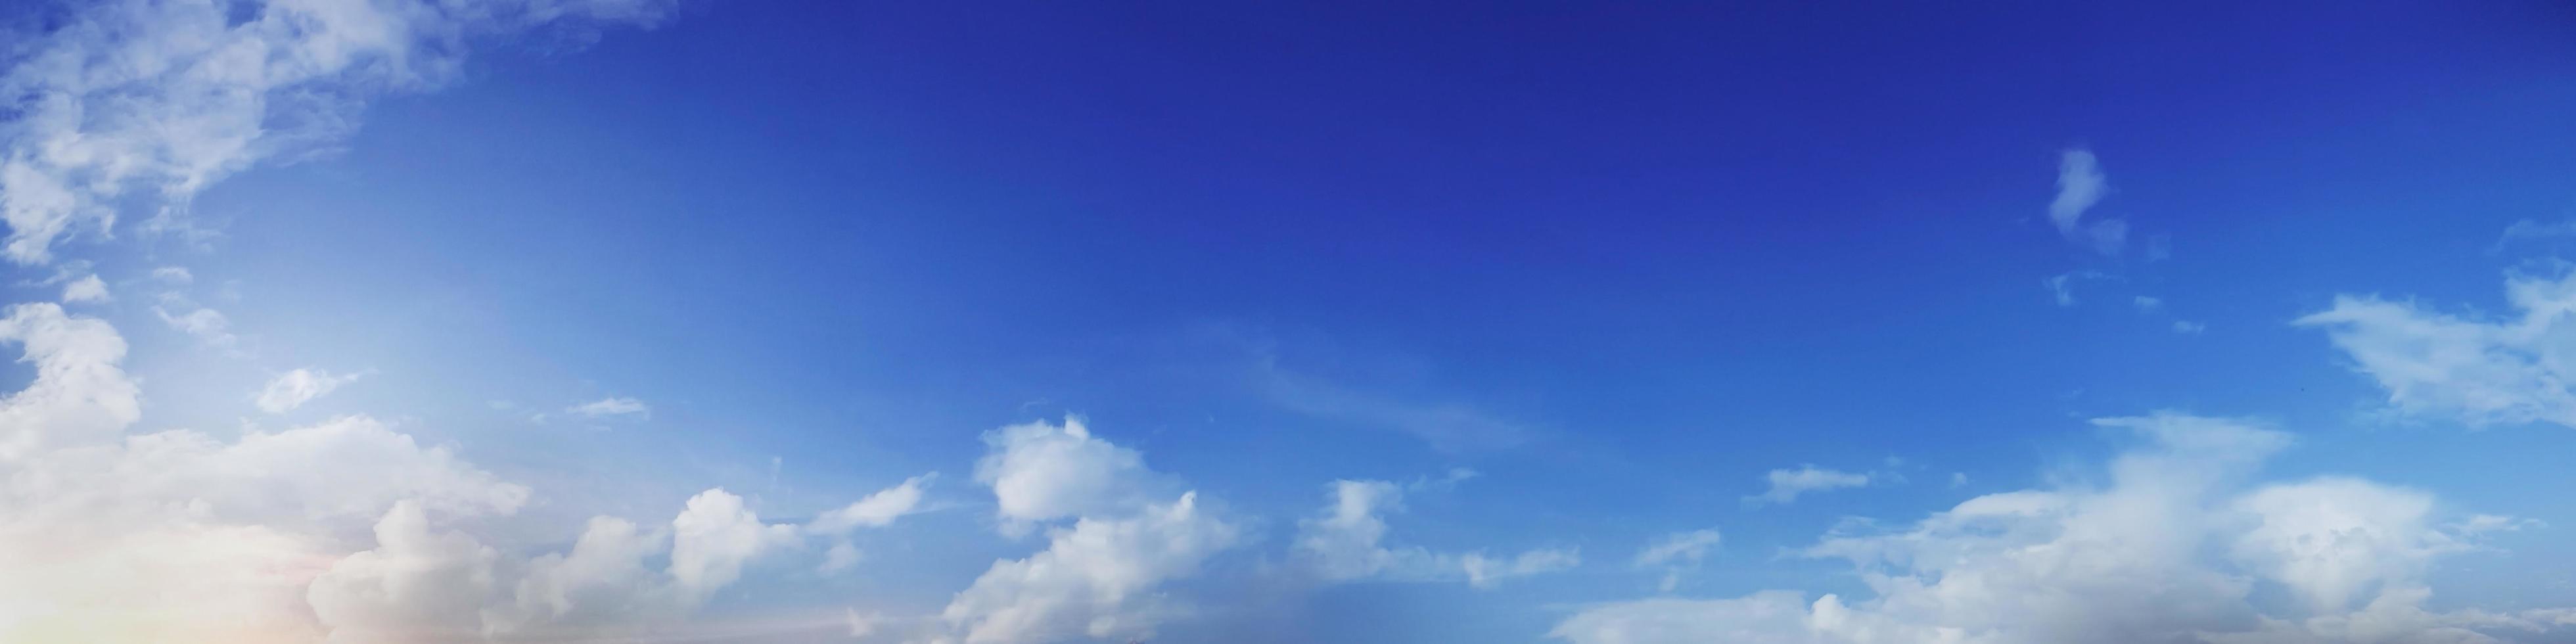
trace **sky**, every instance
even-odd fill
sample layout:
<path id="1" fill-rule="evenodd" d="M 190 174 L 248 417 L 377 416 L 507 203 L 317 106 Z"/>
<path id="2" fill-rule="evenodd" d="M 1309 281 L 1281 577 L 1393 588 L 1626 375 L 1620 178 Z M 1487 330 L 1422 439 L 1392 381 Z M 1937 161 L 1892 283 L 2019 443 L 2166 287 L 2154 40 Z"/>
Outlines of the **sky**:
<path id="1" fill-rule="evenodd" d="M 2576 13 L 2548 3 L 2167 6 L 2161 3 L 1374 4 L 721 2 L 714 0 L 27 0 L 0 5 L 0 354 L 0 588 L 0 642 L 1424 642 L 1862 644 L 2576 642 L 2576 331 Z"/>

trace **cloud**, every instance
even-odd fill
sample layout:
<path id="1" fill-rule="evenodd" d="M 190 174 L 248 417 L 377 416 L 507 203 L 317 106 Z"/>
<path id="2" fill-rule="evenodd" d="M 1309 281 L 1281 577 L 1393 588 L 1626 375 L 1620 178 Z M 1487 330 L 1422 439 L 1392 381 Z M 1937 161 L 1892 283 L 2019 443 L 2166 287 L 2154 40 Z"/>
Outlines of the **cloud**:
<path id="1" fill-rule="evenodd" d="M 63 303 L 88 303 L 107 302 L 113 299 L 103 280 L 93 273 L 71 281 L 66 284 L 61 296 Z"/>
<path id="2" fill-rule="evenodd" d="M 2189 321 L 2178 320 L 2171 323 L 2171 328 L 2175 333 L 2189 335 L 2197 335 L 2205 332 L 2207 327 L 2204 323 Z"/>
<path id="3" fill-rule="evenodd" d="M 2164 413 L 2094 422 L 2138 437 L 2144 444 L 2124 451 L 2102 468 L 2108 481 L 1983 495 L 1904 527 L 1883 530 L 1868 522 L 1848 523 L 1797 554 L 1851 563 L 1868 593 L 1864 598 L 1778 589 L 1718 599 L 1654 598 L 1594 605 L 1558 623 L 1551 636 L 1580 644 L 1640 644 L 1713 641 L 1824 644 L 1967 642 L 2001 644 L 2085 641 L 2329 642 L 2490 641 L 2487 632 L 2535 632 L 2558 613 L 2541 611 L 2512 614 L 2426 611 L 2423 573 L 2437 557 L 2465 550 L 2470 535 L 2432 527 L 2438 503 L 2426 493 L 2338 476 L 2258 485 L 2247 483 L 2262 461 L 2291 444 L 2289 436 L 2251 421 Z M 2298 601 L 2287 605 L 2257 599 L 2275 590 Z"/>
<path id="4" fill-rule="evenodd" d="M 358 379 L 362 374 L 335 375 L 325 370 L 310 368 L 298 368 L 282 374 L 270 380 L 255 396 L 255 403 L 260 410 L 271 414 L 284 413 Z"/>
<path id="5" fill-rule="evenodd" d="M 2576 237 L 2576 220 L 2544 223 L 2528 219 L 2518 220 L 2507 227 L 2488 251 L 2491 254 L 2501 253 L 2514 242 L 2525 240 L 2537 240 L 2566 237 Z"/>
<path id="6" fill-rule="evenodd" d="M 1871 482 L 1871 475 L 1818 468 L 1812 465 L 1803 465 L 1796 469 L 1774 469 L 1765 475 L 1769 487 L 1763 494 L 1743 497 L 1744 503 L 1751 506 L 1770 504 L 1783 505 L 1793 503 L 1801 494 L 1865 486 Z"/>
<path id="7" fill-rule="evenodd" d="M 907 479 L 899 485 L 878 491 L 846 506 L 823 513 L 802 527 L 806 534 L 833 537 L 837 540 L 826 553 L 826 559 L 818 568 L 819 572 L 830 573 L 846 569 L 857 563 L 862 554 L 848 539 L 849 533 L 858 528 L 876 528 L 892 524 L 895 520 L 918 511 L 925 487 L 935 474 L 927 474 Z"/>
<path id="8" fill-rule="evenodd" d="M 151 274 L 154 279 L 175 285 L 186 285 L 194 282 L 194 277 L 190 270 L 184 267 L 176 266 L 165 266 L 154 269 Z"/>
<path id="9" fill-rule="evenodd" d="M 1010 426 L 985 434 L 988 453 L 977 465 L 976 479 L 994 490 L 1007 533 L 1038 523 L 1073 518 L 1072 524 L 1049 527 L 1047 548 L 1026 558 L 999 560 L 950 601 L 938 615 L 946 631 L 926 641 L 989 644 L 1060 641 L 1079 638 L 1130 640 L 1150 637 L 1158 625 L 1188 610 L 1154 590 L 1167 581 L 1195 576 L 1207 559 L 1238 544 L 1243 529 L 1201 508 L 1196 491 L 1184 491 L 1171 501 L 1160 501 L 1150 492 L 1159 477 L 1145 468 L 1140 454 L 1092 436 L 1078 418 L 1068 417 L 1061 426 L 1040 422 Z"/>
<path id="10" fill-rule="evenodd" d="M 2135 296 L 2132 301 L 2134 307 L 2141 312 L 2154 312 L 2160 310 L 2163 304 L 2160 298 L 2140 295 L 2142 296 Z"/>
<path id="11" fill-rule="evenodd" d="M 1531 428 L 1466 404 L 1405 400 L 1356 390 L 1334 382 L 1265 365 L 1258 384 L 1265 396 L 1283 407 L 1302 414 L 1392 429 L 1420 438 L 1439 451 L 1451 453 L 1504 448 L 1526 442 L 1535 433 Z"/>
<path id="12" fill-rule="evenodd" d="M 140 417 L 139 388 L 119 367 L 128 346 L 109 324 L 98 319 L 69 317 L 57 304 L 40 303 L 11 306 L 0 320 L 0 341 L 19 343 L 25 352 L 22 361 L 35 365 L 35 377 L 26 388 L 0 400 L 0 462 L 22 460 L 54 443 L 95 441 L 110 438 Z"/>
<path id="13" fill-rule="evenodd" d="M 42 303 L 13 306 L 0 321 L 0 340 L 20 344 L 36 376 L 0 407 L 0 570 L 0 641 L 344 641 L 348 642 L 621 640 L 674 631 L 692 611 L 763 558 L 801 549 L 803 534 L 832 532 L 761 521 L 743 499 L 717 488 L 698 494 L 667 526 L 646 531 L 624 518 L 593 517 L 569 551 L 528 557 L 488 544 L 462 527 L 514 513 L 531 502 L 532 491 L 467 463 L 447 447 L 425 445 L 371 417 L 351 415 L 275 432 L 251 431 L 230 442 L 188 429 L 125 435 L 139 417 L 140 387 L 119 367 L 127 347 L 111 325 Z M 832 514 L 831 529 L 890 521 L 917 478 Z"/>
<path id="14" fill-rule="evenodd" d="M 795 544 L 798 530 L 790 524 L 763 524 L 754 512 L 745 507 L 742 498 L 719 489 L 710 489 L 690 499 L 685 510 L 673 520 L 674 538 L 669 571 L 678 590 L 693 603 L 701 602 L 716 590 L 737 581 L 745 563 L 771 550 Z"/>
<path id="15" fill-rule="evenodd" d="M 886 526 L 903 516 L 916 512 L 923 495 L 923 490 L 934 475 L 927 474 L 910 478 L 896 486 L 875 492 L 847 506 L 824 513 L 804 526 L 807 531 L 814 534 L 845 534 L 854 528 L 865 527 L 870 528 Z"/>
<path id="16" fill-rule="evenodd" d="M 1080 518 L 1070 527 L 1050 530 L 1048 548 L 1025 559 L 999 561 L 951 600 L 939 616 L 969 644 L 1051 642 L 1079 638 L 1130 640 L 1149 637 L 1157 625 L 1179 615 L 1183 609 L 1148 591 L 1168 580 L 1194 576 L 1207 558 L 1236 544 L 1241 529 L 1207 514 L 1198 506 L 1196 492 L 1186 492 L 1170 503 L 1150 505 L 1132 514 L 1111 518 Z"/>
<path id="17" fill-rule="evenodd" d="M 1659 591 L 1670 593 L 1678 586 L 1681 574 L 1687 569 L 1696 568 L 1709 550 L 1721 545 L 1722 537 L 1719 531 L 1712 528 L 1669 534 L 1648 545 L 1634 558 L 1634 565 L 1639 568 L 1665 567 L 1666 573 L 1659 585 Z"/>
<path id="18" fill-rule="evenodd" d="M 0 129 L 0 218 L 10 229 L 0 253 L 19 265 L 48 263 L 58 242 L 81 231 L 107 238 L 117 219 L 116 206 L 134 193 L 149 193 L 162 207 L 144 230 L 186 231 L 185 207 L 198 191 L 264 160 L 296 160 L 329 149 L 351 133 L 367 100 L 384 94 L 432 90 L 457 77 L 470 39 L 551 24 L 649 24 L 660 21 L 672 4 L 666 0 L 497 0 L 430 3 L 309 0 L 227 3 L 112 0 L 80 6 L 49 31 L 19 44 L 13 66 L 0 76 L 0 109 L 13 115 Z"/>
<path id="19" fill-rule="evenodd" d="M 219 311 L 209 308 L 197 307 L 181 298 L 164 297 L 165 301 L 184 306 L 185 313 L 175 314 L 163 306 L 152 307 L 155 315 L 171 328 L 182 332 L 211 347 L 230 348 L 238 344 L 238 339 L 230 330 L 230 320 Z"/>
<path id="20" fill-rule="evenodd" d="M 2088 226 L 2082 223 L 2083 217 L 2109 194 L 2110 188 L 2107 178 L 2101 171 L 2096 157 L 2090 150 L 2075 148 L 2062 152 L 2057 183 L 2057 191 L 2048 208 L 2050 222 L 2068 239 L 2084 243 L 2095 252 L 2106 255 L 2117 255 L 2125 243 L 2128 227 L 2126 223 L 2117 219 L 2097 220 Z"/>
<path id="21" fill-rule="evenodd" d="M 1460 565 L 1470 586 L 1477 588 L 1493 588 L 1503 579 L 1569 570 L 1580 564 L 1580 552 L 1571 548 L 1548 548 L 1526 551 L 1516 556 L 1500 559 L 1491 559 L 1480 553 L 1471 552 L 1460 557 Z"/>
<path id="22" fill-rule="evenodd" d="M 993 489 L 997 502 L 997 513 L 1007 533 L 1020 534 L 1032 523 L 1134 507 L 1156 487 L 1154 475 L 1145 468 L 1141 454 L 1092 436 L 1080 418 L 1067 416 L 1060 425 L 1039 421 L 1000 428 L 982 436 L 989 450 L 975 465 L 975 480 Z"/>
<path id="23" fill-rule="evenodd" d="M 651 410 L 647 404 L 637 399 L 624 397 L 610 397 L 595 401 L 572 406 L 565 409 L 566 413 L 592 418 L 601 418 L 623 416 L 633 416 L 639 418 L 649 418 Z"/>
<path id="24" fill-rule="evenodd" d="M 2576 328 L 2569 314 L 2576 311 L 2576 271 L 2555 277 L 2510 274 L 2506 282 L 2507 299 L 2516 314 L 2497 318 L 2459 316 L 2433 311 L 2413 301 L 2391 301 L 2375 296 L 2338 295 L 2330 308 L 2296 319 L 2295 325 L 2325 330 L 2331 342 L 2353 361 L 2353 368 L 2375 380 L 2386 391 L 2389 408 L 2410 416 L 2453 420 L 2471 426 L 2544 422 L 2576 428 L 2576 393 L 2568 389 L 2576 370 Z"/>
<path id="25" fill-rule="evenodd" d="M 1384 515 L 1402 510 L 1403 488 L 1387 481 L 1340 480 L 1328 485 L 1329 499 L 1320 513 L 1300 521 L 1298 535 L 1292 547 L 1294 556 L 1318 579 L 1332 583 L 1372 578 L 1415 582 L 1463 580 L 1477 588 L 1491 588 L 1505 578 L 1566 570 L 1580 563 L 1579 551 L 1568 549 L 1536 549 L 1500 559 L 1489 558 L 1479 551 L 1461 554 L 1438 553 L 1419 547 L 1389 547 L 1382 544 L 1389 530 Z"/>

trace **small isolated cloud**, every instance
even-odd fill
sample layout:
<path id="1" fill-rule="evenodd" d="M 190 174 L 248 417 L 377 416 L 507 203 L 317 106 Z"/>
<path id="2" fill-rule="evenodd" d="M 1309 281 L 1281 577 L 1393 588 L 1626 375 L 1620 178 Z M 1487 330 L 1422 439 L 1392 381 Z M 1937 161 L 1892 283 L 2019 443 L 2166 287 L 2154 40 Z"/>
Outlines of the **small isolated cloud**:
<path id="1" fill-rule="evenodd" d="M 154 314 L 171 328 L 191 336 L 204 345 L 221 349 L 229 349 L 238 345 L 238 337 L 231 332 L 229 319 L 219 311 L 210 308 L 196 307 L 183 298 L 165 297 L 165 305 L 153 307 Z M 183 313 L 171 313 L 171 306 L 186 307 Z"/>
<path id="2" fill-rule="evenodd" d="M 1504 579 L 1570 570 L 1580 564 L 1580 551 L 1570 548 L 1553 548 L 1527 551 L 1517 556 L 1501 559 L 1491 559 L 1480 553 L 1469 553 L 1460 557 L 1460 563 L 1470 587 L 1482 589 L 1495 587 Z"/>
<path id="3" fill-rule="evenodd" d="M 2056 194 L 2048 208 L 2050 221 L 2068 240 L 2079 242 L 2102 255 L 2117 255 L 2124 245 L 2128 232 L 2127 223 L 2116 219 L 2097 219 L 2088 225 L 2083 222 L 2084 216 L 2109 194 L 2110 187 L 2095 155 L 2090 150 L 2075 148 L 2062 152 Z"/>
<path id="4" fill-rule="evenodd" d="M 2412 300 L 2387 300 L 2374 295 L 2338 295 L 2328 309 L 2301 317 L 2293 324 L 2325 331 L 2330 341 L 2352 361 L 2352 368 L 2379 383 L 2390 409 L 2417 418 L 2443 418 L 2471 426 L 2543 422 L 2576 428 L 2576 394 L 2567 383 L 2576 382 L 2576 368 L 2564 356 L 2576 355 L 2576 320 L 2565 313 L 2576 309 L 2576 271 L 2553 277 L 2509 274 L 2504 288 L 2515 314 L 2497 318 L 2442 313 Z"/>
<path id="5" fill-rule="evenodd" d="M 2202 323 L 2182 320 L 2176 320 L 2171 325 L 2171 329 L 2176 333 L 2188 335 L 2198 335 L 2206 331 L 2206 325 Z"/>
<path id="6" fill-rule="evenodd" d="M 2142 296 L 2135 296 L 2132 301 L 2133 307 L 2142 312 L 2155 312 L 2161 310 L 2163 302 L 2160 298 L 2140 295 Z"/>
<path id="7" fill-rule="evenodd" d="M 1633 563 L 1638 568 L 1665 568 L 1665 573 L 1658 585 L 1659 591 L 1668 593 L 1677 588 L 1684 572 L 1698 567 L 1708 551 L 1720 545 L 1722 538 L 1718 530 L 1711 528 L 1671 534 L 1660 538 L 1639 552 Z"/>
<path id="8" fill-rule="evenodd" d="M 927 474 L 907 479 L 899 485 L 875 492 L 849 505 L 824 513 L 804 527 L 809 534 L 845 534 L 856 528 L 874 528 L 889 525 L 899 518 L 917 512 L 926 487 L 935 474 Z"/>
<path id="9" fill-rule="evenodd" d="M 61 298 L 64 303 L 93 303 L 111 301 L 112 297 L 103 280 L 92 273 L 73 280 L 65 285 Z"/>
<path id="10" fill-rule="evenodd" d="M 1951 475 L 1949 485 L 1954 488 L 1962 487 L 1968 483 L 1969 477 L 1963 472 L 1955 472 Z"/>
<path id="11" fill-rule="evenodd" d="M 2083 282 L 2111 279 L 2111 275 L 2099 271 L 2089 270 L 2078 270 L 2051 276 L 2043 279 L 2042 285 L 2048 291 L 2056 305 L 2063 307 L 2071 307 L 2077 304 L 2076 287 Z"/>
<path id="12" fill-rule="evenodd" d="M 335 375 L 325 370 L 310 368 L 300 368 L 289 371 L 271 379 L 254 397 L 258 408 L 269 414 L 284 413 L 331 392 L 341 386 L 357 380 L 362 374 Z"/>
<path id="13" fill-rule="evenodd" d="M 1743 497 L 1743 501 L 1749 506 L 1792 504 L 1801 494 L 1867 486 L 1872 481 L 1871 475 L 1819 468 L 1812 465 L 1803 465 L 1796 469 L 1774 469 L 1765 475 L 1769 488 L 1762 494 Z"/>
<path id="14" fill-rule="evenodd" d="M 173 285 L 185 285 L 193 283 L 194 277 L 191 271 L 187 268 L 179 266 L 165 266 L 154 269 L 151 273 L 153 279 Z"/>
<path id="15" fill-rule="evenodd" d="M 635 398 L 621 397 L 610 397 L 599 400 L 569 407 L 563 410 L 567 413 L 590 418 L 601 418 L 630 416 L 642 419 L 650 419 L 650 407 L 645 403 Z"/>

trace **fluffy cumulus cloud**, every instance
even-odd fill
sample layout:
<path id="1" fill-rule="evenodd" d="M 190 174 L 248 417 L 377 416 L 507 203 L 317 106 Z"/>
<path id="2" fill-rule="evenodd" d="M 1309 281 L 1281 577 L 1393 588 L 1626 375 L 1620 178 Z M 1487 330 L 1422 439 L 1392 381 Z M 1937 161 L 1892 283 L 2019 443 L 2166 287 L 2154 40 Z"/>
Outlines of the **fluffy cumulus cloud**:
<path id="1" fill-rule="evenodd" d="M 2469 548 L 2470 531 L 2435 524 L 2440 505 L 2426 493 L 2346 477 L 2257 484 L 2252 479 L 2262 461 L 2291 444 L 2287 435 L 2250 421 L 2161 414 L 2094 421 L 2135 436 L 2140 444 L 2108 462 L 2098 482 L 1983 495 L 1905 526 L 1841 528 L 1799 552 L 1802 556 L 1849 562 L 1869 592 L 1858 598 L 1781 589 L 1717 599 L 1655 598 L 1593 606 L 1560 622 L 1551 633 L 1561 640 L 1589 644 L 1729 641 L 1798 643 L 2285 642 L 2479 642 L 2546 632 L 2565 616 L 2559 612 L 2432 612 L 2423 572 L 2435 558 Z M 2295 598 L 2288 603 L 2257 601 L 2268 593 Z"/>
<path id="2" fill-rule="evenodd" d="M 412 642 L 475 639 L 544 641 L 649 635 L 668 628 L 763 557 L 801 549 L 808 533 L 828 534 L 893 521 L 917 498 L 920 478 L 861 500 L 815 528 L 762 522 L 742 498 L 718 489 L 701 493 L 665 526 L 647 530 L 618 517 L 594 517 L 569 552 L 529 556 L 487 543 L 466 529 L 476 519 L 510 515 L 531 502 L 532 492 L 366 416 L 345 416 L 273 433 L 254 431 L 229 441 L 189 429 L 126 434 L 139 417 L 141 388 L 120 367 L 126 344 L 106 321 L 68 315 L 53 303 L 14 306 L 0 323 L 0 339 L 21 346 L 36 378 L 0 405 L 0 570 L 0 641 Z"/>
<path id="3" fill-rule="evenodd" d="M 2351 359 L 2353 367 L 2376 381 L 2387 393 L 2387 404 L 2395 411 L 2416 417 L 2453 420 L 2470 426 L 2543 422 L 2576 428 L 2576 393 L 2569 389 L 2576 376 L 2576 306 L 2576 271 L 2552 277 L 2521 274 L 2508 276 L 2505 291 L 2513 314 L 2502 316 L 2456 315 L 2439 311 L 2417 302 L 2351 295 L 2338 296 L 2330 308 L 2297 319 L 2299 325 L 2321 329 Z"/>
<path id="4" fill-rule="evenodd" d="M 997 501 L 997 515 L 1008 532 L 1020 532 L 1033 523 L 1133 507 L 1163 485 L 1144 465 L 1141 454 L 1091 435 L 1081 418 L 1068 418 L 1058 425 L 1041 421 L 1005 427 L 984 435 L 989 451 L 975 464 L 975 481 L 991 488 Z"/>
<path id="5" fill-rule="evenodd" d="M 1819 468 L 1813 465 L 1804 465 L 1794 469 L 1773 469 L 1763 477 L 1768 486 L 1764 493 L 1744 497 L 1743 502 L 1750 507 L 1771 504 L 1782 505 L 1793 503 L 1799 496 L 1809 493 L 1867 486 L 1871 483 L 1872 475 Z"/>
<path id="6" fill-rule="evenodd" d="M 113 298 L 104 281 L 95 274 L 83 276 L 65 283 L 61 298 L 64 303 L 94 303 L 111 301 Z"/>
<path id="7" fill-rule="evenodd" d="M 261 411 L 274 414 L 287 412 L 358 379 L 362 374 L 335 375 L 326 370 L 310 368 L 298 368 L 278 375 L 270 380 L 254 397 L 254 402 Z"/>
<path id="8" fill-rule="evenodd" d="M 1337 582 L 1372 578 L 1403 581 L 1463 580 L 1476 588 L 1490 588 L 1508 578 L 1567 570 L 1580 564 L 1580 552 L 1574 549 L 1535 549 L 1511 556 L 1493 557 L 1481 552 L 1441 553 L 1417 546 L 1393 547 L 1384 544 L 1389 530 L 1385 515 L 1403 510 L 1403 488 L 1389 482 L 1342 480 L 1330 484 L 1327 504 L 1317 514 L 1300 521 L 1293 553 L 1318 580 Z"/>
<path id="9" fill-rule="evenodd" d="M 62 239 L 85 230 L 105 237 L 117 220 L 117 204 L 138 193 L 164 205 L 145 230 L 186 230 L 185 203 L 210 184 L 264 160 L 291 159 L 326 150 L 348 135 L 366 101 L 377 95 L 433 89 L 456 77 L 467 45 L 477 38 L 549 25 L 651 24 L 668 12 L 671 0 L 227 0 L 192 2 L 111 0 L 82 6 L 57 27 L 24 43 L 0 82 L 0 110 L 13 116 L 0 126 L 0 218 L 10 229 L 0 253 L 22 265 L 48 262 Z"/>
<path id="10" fill-rule="evenodd" d="M 1203 507 L 1194 490 L 1160 498 L 1160 477 L 1145 468 L 1140 454 L 1091 435 L 1078 418 L 1059 424 L 1039 422 L 1001 428 L 985 435 L 989 453 L 976 467 L 976 480 L 993 488 L 1006 533 L 1015 534 L 1033 524 L 1048 523 L 1046 548 L 1028 557 L 998 561 L 952 598 L 938 616 L 940 631 L 922 636 L 922 641 L 1003 644 L 1091 638 L 1120 640 L 1150 637 L 1158 625 L 1186 613 L 1189 608 L 1153 591 L 1165 582 L 1197 575 L 1207 559 L 1240 543 L 1244 529 Z"/>

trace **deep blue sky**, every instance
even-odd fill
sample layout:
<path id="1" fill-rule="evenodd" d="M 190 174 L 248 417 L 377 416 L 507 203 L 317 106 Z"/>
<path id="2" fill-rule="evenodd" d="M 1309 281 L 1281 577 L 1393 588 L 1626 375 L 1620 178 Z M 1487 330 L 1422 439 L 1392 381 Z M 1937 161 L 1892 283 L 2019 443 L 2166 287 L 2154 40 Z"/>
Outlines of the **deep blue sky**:
<path id="1" fill-rule="evenodd" d="M 692 3 L 658 29 L 507 42 L 479 49 L 454 88 L 379 100 L 337 154 L 245 173 L 196 197 L 193 212 L 224 225 L 215 253 L 154 241 L 129 264 L 186 262 L 204 283 L 238 280 L 234 325 L 257 334 L 268 370 L 315 362 L 381 373 L 315 408 L 415 418 L 414 432 L 573 506 L 650 519 L 711 484 L 760 493 L 765 513 L 794 518 L 924 471 L 941 470 L 954 511 L 935 513 L 866 581 L 778 581 L 932 611 L 988 560 L 1025 555 L 1029 544 L 991 535 L 969 474 L 987 429 L 1068 414 L 1247 517 L 1278 552 L 1333 478 L 1412 480 L 1466 467 L 1481 474 L 1449 491 L 1416 495 L 1395 522 L 1402 541 L 1445 550 L 1581 547 L 1587 563 L 1556 581 L 1488 590 L 1394 582 L 1335 587 L 1302 599 L 1289 641 L 1526 641 L 1576 605 L 1646 595 L 1657 577 L 1626 564 L 1655 535 L 1716 525 L 1727 539 L 1684 594 L 1725 597 L 1781 586 L 1853 593 L 1848 567 L 1782 556 L 1855 515 L 1900 525 L 1978 494 L 2045 485 L 2118 447 L 2083 419 L 2170 410 L 2271 419 L 2300 438 L 2266 478 L 2342 473 L 2439 492 L 2446 508 L 2576 526 L 2576 509 L 2542 490 L 2571 489 L 2569 428 L 2388 419 L 2384 392 L 2317 329 L 2290 325 L 2347 293 L 2416 299 L 2432 311 L 2502 313 L 2505 271 L 2542 266 L 2561 239 L 2498 242 L 2509 223 L 2576 216 L 2576 11 L 2540 4 L 2323 3 L 2191 8 L 2149 3 L 1482 5 Z M 2449 600 L 2521 607 L 2576 603 L 2569 546 L 2527 530 L 2433 572 Z M 2097 153 L 2113 191 L 2092 213 L 2131 224 L 2126 251 L 2109 257 L 2062 239 L 2046 217 L 2062 151 Z M 1882 483 L 1751 509 L 1765 471 L 1804 465 L 1878 474 Z M 611 395 L 652 401 L 651 420 L 602 430 L 525 421 L 526 411 Z M 185 383 L 254 369 L 204 352 L 134 361 L 146 382 Z M 172 425 L 228 425 L 228 392 L 158 393 Z M 1459 444 L 1424 439 L 1396 418 L 1431 408 L 1463 417 Z M 1341 414 L 1303 406 L 1283 382 L 1340 395 Z M 1196 582 L 1207 597 L 1258 596 L 1220 575 Z M 2079 274 L 2073 306 L 2059 306 L 2043 280 Z M 1184 640 L 1228 631 L 1220 619 L 1166 627 Z M 185 339 L 128 332 L 140 357 Z M 1276 552 L 1210 564 L 1246 572 Z"/>

